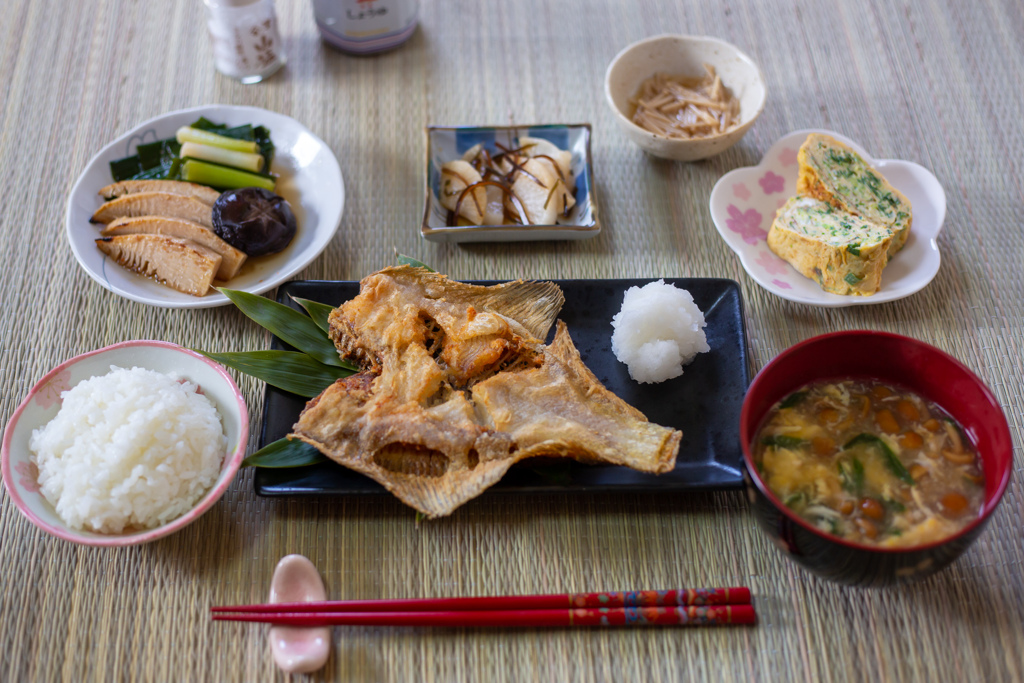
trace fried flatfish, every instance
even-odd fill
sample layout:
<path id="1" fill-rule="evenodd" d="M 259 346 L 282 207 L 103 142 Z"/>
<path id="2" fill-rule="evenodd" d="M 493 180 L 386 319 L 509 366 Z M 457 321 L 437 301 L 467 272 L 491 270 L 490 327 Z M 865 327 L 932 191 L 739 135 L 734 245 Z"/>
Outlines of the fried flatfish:
<path id="1" fill-rule="evenodd" d="M 653 423 L 605 388 L 583 364 L 564 324 L 559 320 L 553 342 L 546 347 L 543 342 L 565 299 L 555 283 L 518 281 L 487 287 L 459 283 L 421 268 L 405 266 L 385 269 L 362 280 L 358 296 L 331 312 L 330 334 L 342 357 L 361 363 L 361 373 L 339 380 L 307 404 L 292 433 L 341 464 L 375 479 L 402 501 L 430 517 L 445 516 L 498 481 L 516 461 L 535 456 L 568 457 L 584 462 L 617 464 L 656 474 L 673 469 L 682 433 Z"/>

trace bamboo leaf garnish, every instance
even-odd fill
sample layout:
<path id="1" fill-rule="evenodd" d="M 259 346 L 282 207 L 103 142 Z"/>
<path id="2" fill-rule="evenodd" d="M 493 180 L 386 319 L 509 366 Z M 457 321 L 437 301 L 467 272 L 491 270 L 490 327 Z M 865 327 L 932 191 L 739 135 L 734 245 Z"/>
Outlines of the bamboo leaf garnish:
<path id="1" fill-rule="evenodd" d="M 396 258 L 399 265 L 408 265 L 423 268 L 430 272 L 437 272 L 420 261 L 409 256 L 396 252 Z"/>
<path id="2" fill-rule="evenodd" d="M 331 461 L 312 446 L 298 439 L 290 439 L 286 437 L 269 444 L 246 458 L 242 463 L 241 467 L 282 468 L 302 467 Z"/>
<path id="3" fill-rule="evenodd" d="M 287 343 L 324 364 L 345 368 L 334 345 L 310 317 L 285 305 L 270 300 L 264 297 L 245 292 L 223 288 L 217 289 L 227 297 L 248 317 Z"/>
<path id="4" fill-rule="evenodd" d="M 316 397 L 337 380 L 351 375 L 352 371 L 346 368 L 325 365 L 303 353 L 290 351 L 274 350 L 218 353 L 196 350 L 215 361 L 263 381 L 270 385 L 306 398 Z"/>
<path id="5" fill-rule="evenodd" d="M 299 304 L 303 308 L 318 327 L 325 332 L 329 332 L 329 319 L 330 313 L 335 309 L 332 306 L 318 302 L 298 297 L 292 296 L 292 300 Z"/>

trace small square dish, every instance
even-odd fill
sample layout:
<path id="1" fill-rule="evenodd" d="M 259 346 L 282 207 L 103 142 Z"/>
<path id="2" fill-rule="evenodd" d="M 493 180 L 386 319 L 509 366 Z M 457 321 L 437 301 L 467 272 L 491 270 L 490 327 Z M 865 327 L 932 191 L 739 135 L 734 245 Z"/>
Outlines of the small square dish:
<path id="1" fill-rule="evenodd" d="M 594 193 L 590 147 L 591 129 L 589 124 L 551 124 L 547 125 L 469 127 L 426 127 L 427 145 L 425 206 L 421 230 L 424 238 L 437 242 L 485 242 L 583 239 L 596 236 L 601 230 Z M 549 143 L 571 154 L 570 176 L 575 184 L 574 204 L 567 213 L 559 214 L 551 224 L 525 224 L 510 222 L 500 225 L 453 225 L 453 213 L 442 205 L 442 165 L 462 159 L 467 152 L 478 145 L 492 157 L 503 155 L 503 151 L 520 149 L 522 138 L 532 138 Z M 509 198 L 510 202 L 522 206 L 521 202 Z M 532 180 L 539 179 L 527 173 Z M 541 187 L 546 187 L 540 178 Z"/>

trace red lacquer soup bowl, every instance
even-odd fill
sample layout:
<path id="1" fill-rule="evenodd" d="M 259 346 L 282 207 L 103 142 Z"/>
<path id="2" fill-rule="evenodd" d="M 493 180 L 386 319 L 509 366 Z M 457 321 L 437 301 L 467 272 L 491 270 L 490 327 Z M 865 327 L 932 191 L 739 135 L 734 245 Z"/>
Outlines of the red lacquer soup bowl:
<path id="1" fill-rule="evenodd" d="M 995 396 L 971 370 L 947 353 L 915 339 L 888 333 L 861 330 L 833 333 L 811 338 L 784 351 L 763 368 L 750 385 L 741 410 L 740 436 L 744 455 L 746 491 L 758 524 L 790 558 L 821 577 L 852 585 L 880 586 L 921 579 L 942 569 L 962 554 L 983 530 L 1006 490 L 1012 468 L 1012 443 L 1007 422 Z M 958 422 L 979 453 L 985 481 L 984 502 L 978 518 L 956 534 L 928 544 L 902 548 L 885 548 L 854 543 L 820 530 L 786 507 L 761 478 L 753 460 L 752 446 L 758 429 L 775 403 L 811 381 L 849 379 L 874 379 L 908 389 L 937 404 Z"/>

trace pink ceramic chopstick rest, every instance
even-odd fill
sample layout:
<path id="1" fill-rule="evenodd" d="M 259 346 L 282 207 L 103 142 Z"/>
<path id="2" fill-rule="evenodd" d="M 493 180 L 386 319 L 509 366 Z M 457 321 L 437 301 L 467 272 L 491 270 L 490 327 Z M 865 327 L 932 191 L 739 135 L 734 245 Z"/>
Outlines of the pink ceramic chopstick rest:
<path id="1" fill-rule="evenodd" d="M 283 671 L 291 673 L 308 673 L 320 669 L 326 662 L 330 654 L 331 632 L 328 627 L 307 627 L 273 626 L 269 634 L 271 649 L 275 662 Z M 284 557 L 280 560 L 273 575 L 269 599 L 270 603 L 321 601 L 326 599 L 325 587 L 315 566 L 303 555 L 293 554 Z"/>

